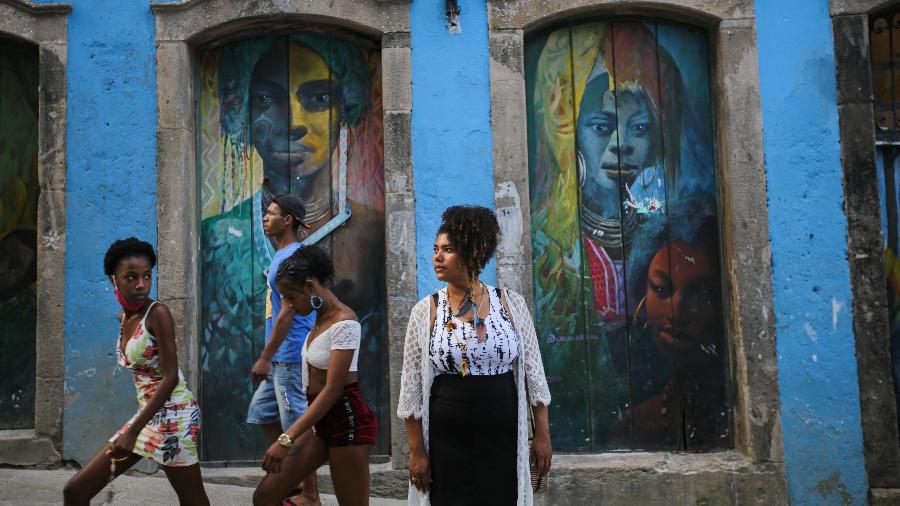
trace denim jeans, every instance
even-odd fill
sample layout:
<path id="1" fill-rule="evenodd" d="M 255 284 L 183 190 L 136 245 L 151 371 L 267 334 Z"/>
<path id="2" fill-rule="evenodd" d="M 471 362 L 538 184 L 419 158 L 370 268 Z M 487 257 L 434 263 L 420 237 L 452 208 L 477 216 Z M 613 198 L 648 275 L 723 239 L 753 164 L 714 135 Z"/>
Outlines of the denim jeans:
<path id="1" fill-rule="evenodd" d="M 260 383 L 252 398 L 248 411 L 247 422 L 254 424 L 272 424 L 280 422 L 283 431 L 291 425 L 304 413 L 307 406 L 307 401 L 302 382 L 302 363 L 291 363 L 273 362 L 268 379 Z"/>

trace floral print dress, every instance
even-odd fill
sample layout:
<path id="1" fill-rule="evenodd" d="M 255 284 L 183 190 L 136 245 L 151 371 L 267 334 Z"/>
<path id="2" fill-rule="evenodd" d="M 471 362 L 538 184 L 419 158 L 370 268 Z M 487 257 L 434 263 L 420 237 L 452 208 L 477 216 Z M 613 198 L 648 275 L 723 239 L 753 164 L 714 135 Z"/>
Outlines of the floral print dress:
<path id="1" fill-rule="evenodd" d="M 179 381 L 164 405 L 144 427 L 136 439 L 133 453 L 154 460 L 163 466 L 188 466 L 198 462 L 198 448 L 200 424 L 200 413 L 199 406 L 188 388 L 180 368 L 178 372 Z M 118 364 L 132 371 L 136 387 L 139 410 L 108 442 L 114 442 L 116 438 L 130 427 L 134 420 L 152 397 L 163 378 L 158 346 L 155 338 L 146 328 L 147 315 L 157 302 L 153 302 L 132 335 L 126 343 L 124 353 L 121 348 L 121 329 L 117 347 Z"/>

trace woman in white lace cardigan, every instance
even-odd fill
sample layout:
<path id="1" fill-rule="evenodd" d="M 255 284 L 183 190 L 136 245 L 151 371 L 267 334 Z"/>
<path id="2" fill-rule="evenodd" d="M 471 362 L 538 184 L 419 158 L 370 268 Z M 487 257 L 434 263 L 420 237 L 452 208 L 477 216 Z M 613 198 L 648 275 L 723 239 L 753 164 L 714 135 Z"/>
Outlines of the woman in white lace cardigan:
<path id="1" fill-rule="evenodd" d="M 501 233 L 494 212 L 484 207 L 454 206 L 444 212 L 434 247 L 433 265 L 437 278 L 448 285 L 417 303 L 411 313 L 406 336 L 398 415 L 406 424 L 410 450 L 409 469 L 410 478 L 409 503 L 417 505 L 517 504 L 530 506 L 533 500 L 529 462 L 532 458 L 541 477 L 549 471 L 552 453 L 548 419 L 550 396 L 531 315 L 521 295 L 485 285 L 477 277 L 494 253 Z M 534 424 L 532 451 L 528 448 L 528 401 L 532 405 Z"/>

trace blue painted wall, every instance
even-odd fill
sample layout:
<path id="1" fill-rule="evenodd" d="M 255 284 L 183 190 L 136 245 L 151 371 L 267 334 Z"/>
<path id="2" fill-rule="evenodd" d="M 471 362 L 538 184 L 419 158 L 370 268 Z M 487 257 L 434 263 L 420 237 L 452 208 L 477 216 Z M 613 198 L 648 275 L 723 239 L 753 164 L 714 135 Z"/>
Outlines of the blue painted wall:
<path id="1" fill-rule="evenodd" d="M 487 9 L 485 0 L 460 0 L 462 33 L 448 34 L 444 1 L 416 0 L 411 3 L 410 13 L 412 56 L 412 154 L 416 208 L 417 289 L 422 297 L 441 286 L 431 268 L 432 249 L 441 214 L 446 207 L 456 204 L 475 204 L 493 208 L 493 170 L 491 137 Z M 488 284 L 496 283 L 495 264 L 493 260 L 485 268 L 481 279 Z"/>
<path id="2" fill-rule="evenodd" d="M 831 28 L 827 0 L 791 2 L 756 0 L 767 178 L 784 447 L 790 492 L 794 504 L 864 504 L 867 485 L 863 462 L 856 364 L 850 309 L 850 285 L 847 261 Z M 85 462 L 136 407 L 130 375 L 114 367 L 118 307 L 102 272 L 102 256 L 111 241 L 131 234 L 156 243 L 156 116 L 154 23 L 148 0 L 74 0 L 69 22 L 68 89 L 68 170 L 66 292 L 66 402 L 64 416 L 64 457 Z M 440 286 L 430 268 L 432 243 L 443 209 L 459 202 L 493 207 L 487 8 L 482 0 L 462 0 L 462 34 L 447 34 L 443 1 L 414 0 L 411 5 L 413 95 L 412 144 L 416 198 L 418 289 L 423 296 Z M 485 282 L 496 282 L 493 262 L 484 271 Z"/>
<path id="3" fill-rule="evenodd" d="M 793 505 L 866 504 L 867 481 L 863 456 L 855 348 L 850 307 L 851 296 L 846 243 L 846 220 L 842 207 L 842 180 L 832 30 L 827 0 L 788 2 L 780 0 L 756 0 L 756 6 L 769 220 L 773 265 L 773 282 L 783 440 L 789 492 Z"/>
<path id="4" fill-rule="evenodd" d="M 64 458 L 86 462 L 137 408 L 131 374 L 115 367 L 115 349 L 119 327 L 116 315 L 119 309 L 102 268 L 103 255 L 112 240 L 133 235 L 156 244 L 156 108 L 154 20 L 147 1 L 95 0 L 71 0 L 73 8 L 69 18 L 67 142 L 67 206 L 65 314 L 65 369 Z"/>

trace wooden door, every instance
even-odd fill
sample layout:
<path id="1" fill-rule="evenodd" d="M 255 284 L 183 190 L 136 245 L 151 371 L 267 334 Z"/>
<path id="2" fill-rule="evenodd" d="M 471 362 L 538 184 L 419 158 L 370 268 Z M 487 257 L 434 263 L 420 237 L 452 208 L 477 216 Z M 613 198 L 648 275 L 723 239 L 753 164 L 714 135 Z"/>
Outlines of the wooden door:
<path id="1" fill-rule="evenodd" d="M 552 394 L 551 427 L 555 447 L 569 451 L 634 450 L 704 450 L 730 447 L 731 441 L 722 304 L 714 146 L 706 37 L 702 32 L 677 24 L 624 20 L 586 23 L 545 32 L 526 43 L 526 81 L 535 309 L 538 332 Z"/>
<path id="2" fill-rule="evenodd" d="M 201 53 L 198 92 L 198 161 L 200 176 L 202 290 L 201 343 L 201 407 L 203 411 L 204 460 L 254 460 L 260 458 L 268 445 L 259 428 L 245 423 L 252 390 L 250 371 L 264 344 L 266 273 L 275 249 L 261 231 L 262 213 L 273 195 L 287 192 L 299 195 L 307 204 L 307 220 L 315 231 L 328 228 L 329 232 L 317 243 L 331 252 L 336 268 L 335 293 L 356 311 L 364 328 L 358 367 L 364 397 L 378 416 L 380 431 L 375 453 L 387 453 L 389 446 L 389 402 L 387 373 L 383 158 L 380 51 L 365 41 L 311 33 L 292 33 L 242 40 L 207 49 Z M 338 198 L 340 185 L 347 184 L 346 204 L 352 213 L 348 221 L 330 230 L 341 208 Z M 342 179 L 339 162 L 346 158 L 346 174 Z M 347 144 L 338 142 L 342 128 L 347 132 Z"/>

